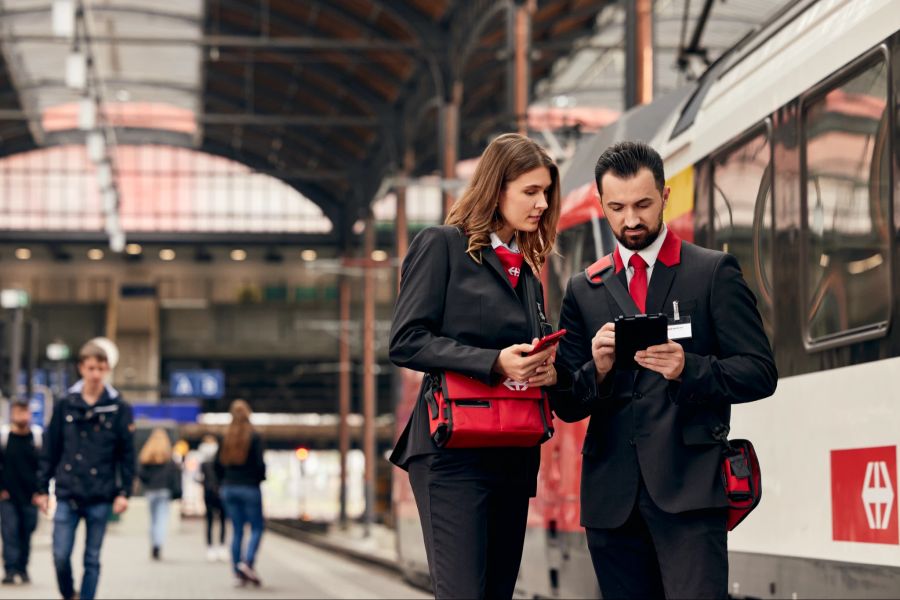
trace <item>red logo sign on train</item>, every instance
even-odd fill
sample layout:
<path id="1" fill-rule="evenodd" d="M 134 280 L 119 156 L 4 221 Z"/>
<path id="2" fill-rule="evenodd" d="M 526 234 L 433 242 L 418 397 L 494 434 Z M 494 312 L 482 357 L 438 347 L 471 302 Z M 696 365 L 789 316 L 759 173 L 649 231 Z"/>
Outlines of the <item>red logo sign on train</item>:
<path id="1" fill-rule="evenodd" d="M 899 544 L 897 505 L 897 446 L 879 447 L 831 451 L 831 475 L 833 539 L 837 541 L 895 544 Z"/>

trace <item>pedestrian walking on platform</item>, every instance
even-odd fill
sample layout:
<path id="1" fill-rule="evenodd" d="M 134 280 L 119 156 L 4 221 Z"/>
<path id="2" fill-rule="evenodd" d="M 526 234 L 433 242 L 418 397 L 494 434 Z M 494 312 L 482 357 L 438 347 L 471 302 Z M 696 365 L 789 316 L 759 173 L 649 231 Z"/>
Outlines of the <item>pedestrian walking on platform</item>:
<path id="1" fill-rule="evenodd" d="M 226 530 L 226 516 L 224 507 L 221 500 L 219 483 L 215 468 L 215 460 L 219 445 L 215 436 L 205 435 L 198 449 L 201 458 L 200 471 L 196 477 L 197 481 L 203 485 L 206 523 L 206 542 L 207 548 L 206 557 L 207 561 L 229 560 L 229 553 L 225 546 Z M 217 520 L 219 524 L 218 546 L 214 545 L 214 524 Z"/>
<path id="2" fill-rule="evenodd" d="M 230 410 L 232 421 L 227 428 L 216 459 L 216 475 L 220 484 L 221 496 L 227 515 L 232 523 L 232 566 L 239 585 L 250 583 L 259 586 L 261 581 L 255 569 L 255 561 L 264 528 L 264 522 L 260 484 L 266 478 L 266 467 L 263 457 L 264 449 L 262 439 L 254 430 L 250 420 L 251 410 L 249 404 L 243 400 L 237 399 L 231 403 Z M 250 524 L 250 535 L 246 548 L 243 548 L 244 527 Z"/>
<path id="3" fill-rule="evenodd" d="M 389 356 L 396 365 L 428 373 L 425 380 L 448 371 L 467 376 L 489 386 L 512 382 L 538 387 L 556 383 L 553 347 L 531 354 L 543 321 L 543 293 L 537 276 L 553 247 L 560 208 L 558 169 L 546 152 L 532 140 L 516 134 L 504 134 L 495 139 L 483 153 L 466 192 L 453 207 L 444 226 L 427 228 L 416 236 L 403 263 L 400 292 L 394 310 Z M 522 555 L 529 499 L 535 495 L 540 447 L 484 447 L 448 448 L 436 444 L 430 432 L 428 401 L 431 388 L 423 384 L 412 414 L 390 457 L 392 463 L 408 471 L 422 526 L 435 598 L 512 598 Z"/>
<path id="4" fill-rule="evenodd" d="M 159 560 L 162 547 L 166 537 L 171 501 L 180 499 L 182 494 L 181 475 L 180 466 L 174 462 L 171 442 L 165 430 L 161 428 L 155 428 L 142 448 L 139 454 L 138 478 L 141 482 L 150 513 L 150 535 L 152 547 L 151 555 L 154 560 Z"/>
<path id="5" fill-rule="evenodd" d="M 562 305 L 560 327 L 569 330 L 559 347 L 559 384 L 550 390 L 556 414 L 566 422 L 590 418 L 582 450 L 581 519 L 603 598 L 726 598 L 728 575 L 726 494 L 721 476 L 722 446 L 720 435 L 728 431 L 732 404 L 754 401 L 773 394 L 778 380 L 775 363 L 754 298 L 733 255 L 685 243 L 662 221 L 669 195 L 660 155 L 646 144 L 626 142 L 608 148 L 596 163 L 595 176 L 604 215 L 617 241 L 614 253 L 570 279 Z M 619 336 L 632 321 L 614 322 L 619 315 L 666 314 L 669 341 L 638 349 L 633 356 L 617 357 L 617 345 L 627 343 Z"/>
<path id="6" fill-rule="evenodd" d="M 37 507 L 31 502 L 38 488 L 38 456 L 42 443 L 42 429 L 31 422 L 31 412 L 27 401 L 14 401 L 11 408 L 10 424 L 0 427 L 0 531 L 2 531 L 3 557 L 5 572 L 2 584 L 30 583 L 28 568 L 31 537 L 37 525 Z"/>
<path id="7" fill-rule="evenodd" d="M 55 406 L 45 437 L 41 456 L 36 504 L 46 514 L 49 505 L 48 490 L 51 478 L 55 479 L 56 509 L 53 520 L 53 554 L 59 589 L 64 599 L 92 600 L 95 596 L 99 580 L 101 547 L 110 513 L 121 514 L 126 512 L 134 477 L 135 461 L 132 409 L 115 388 L 104 382 L 110 368 L 106 352 L 97 344 L 89 342 L 79 352 L 78 367 L 81 378 Z M 76 596 L 71 565 L 71 559 L 77 525 L 83 518 L 86 528 L 83 577 L 80 594 Z"/>

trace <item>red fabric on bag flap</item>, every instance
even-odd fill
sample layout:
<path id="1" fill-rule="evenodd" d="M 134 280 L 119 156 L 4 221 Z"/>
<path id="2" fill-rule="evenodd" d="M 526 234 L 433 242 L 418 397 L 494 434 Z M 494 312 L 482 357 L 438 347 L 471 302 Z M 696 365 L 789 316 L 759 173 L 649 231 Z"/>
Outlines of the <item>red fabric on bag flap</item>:
<path id="1" fill-rule="evenodd" d="M 515 389 L 520 386 L 515 382 L 508 381 L 501 385 L 489 386 L 471 378 L 452 372 L 447 371 L 444 380 L 447 387 L 446 393 L 452 400 L 458 400 L 492 398 L 500 398 L 530 400 L 539 400 L 542 396 L 542 391 L 540 387 L 533 387 L 529 386 L 524 389 Z"/>

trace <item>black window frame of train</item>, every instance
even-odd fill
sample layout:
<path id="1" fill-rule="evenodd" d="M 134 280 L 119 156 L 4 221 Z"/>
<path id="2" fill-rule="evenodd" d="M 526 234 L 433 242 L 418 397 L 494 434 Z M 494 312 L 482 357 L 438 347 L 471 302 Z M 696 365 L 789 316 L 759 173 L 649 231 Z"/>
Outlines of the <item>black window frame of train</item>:
<path id="1" fill-rule="evenodd" d="M 768 163 L 754 193 L 753 218 L 751 229 L 752 261 L 748 262 L 739 260 L 741 268 L 746 272 L 753 268 L 755 280 L 760 282 L 760 290 L 752 289 L 759 305 L 765 305 L 760 310 L 769 340 L 774 349 L 775 343 L 776 304 L 774 300 L 775 236 L 775 176 L 774 127 L 771 117 L 767 117 L 760 122 L 748 128 L 709 154 L 704 160 L 706 164 L 704 176 L 708 178 L 708 184 L 696 193 L 706 195 L 698 198 L 706 204 L 708 224 L 707 247 L 727 251 L 718 247 L 720 235 L 716 220 L 716 172 L 723 162 L 762 135 L 768 152 Z M 762 235 L 768 235 L 769 256 L 762 256 Z M 763 227 L 765 221 L 763 212 L 768 208 L 769 226 L 768 232 Z M 769 260 L 768 273 L 764 264 L 765 260 Z M 763 202 L 766 198 L 768 192 L 768 203 Z"/>
<path id="2" fill-rule="evenodd" d="M 893 317 L 894 296 L 892 286 L 894 245 L 893 220 L 893 189 L 890 166 L 888 170 L 887 201 L 887 214 L 883 217 L 889 228 L 885 252 L 885 270 L 887 274 L 886 299 L 887 314 L 885 319 L 846 330 L 833 332 L 817 338 L 811 338 L 808 314 L 810 241 L 809 223 L 808 154 L 807 119 L 809 107 L 819 102 L 832 92 L 860 76 L 877 64 L 883 63 L 886 73 L 886 99 L 885 150 L 892 164 L 893 150 L 892 133 L 895 129 L 893 120 L 892 61 L 891 53 L 886 43 L 880 43 L 799 96 L 797 119 L 799 150 L 799 204 L 800 218 L 799 256 L 802 345 L 808 353 L 832 349 L 865 341 L 885 338 L 888 334 Z M 871 185 L 871 171 L 878 159 L 874 157 L 869 170 Z M 870 208 L 873 201 L 870 190 L 869 203 Z M 879 135 L 873 141 L 877 147 Z"/>

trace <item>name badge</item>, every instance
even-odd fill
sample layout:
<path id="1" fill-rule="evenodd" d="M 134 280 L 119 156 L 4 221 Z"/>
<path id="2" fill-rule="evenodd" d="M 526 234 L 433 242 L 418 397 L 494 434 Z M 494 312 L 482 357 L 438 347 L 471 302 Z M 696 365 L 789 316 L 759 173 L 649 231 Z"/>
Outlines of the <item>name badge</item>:
<path id="1" fill-rule="evenodd" d="M 682 317 L 677 321 L 671 321 L 668 325 L 668 338 L 671 340 L 688 339 L 692 338 L 692 333 L 690 317 Z"/>

